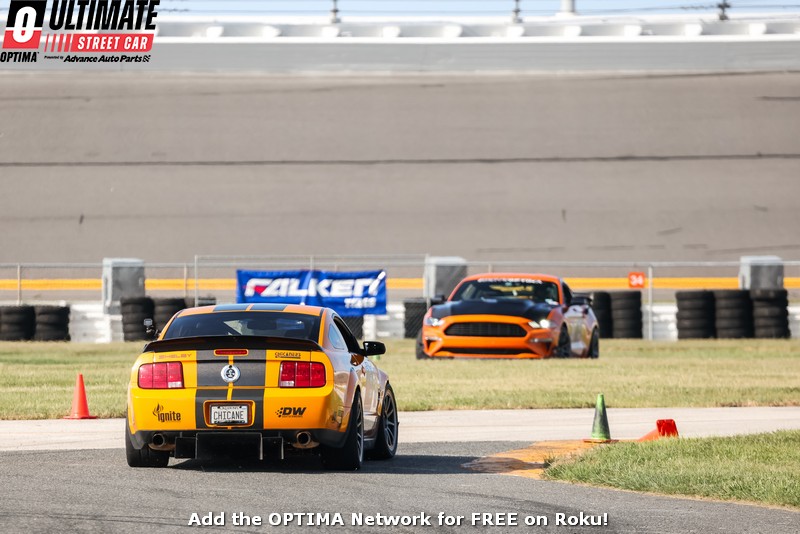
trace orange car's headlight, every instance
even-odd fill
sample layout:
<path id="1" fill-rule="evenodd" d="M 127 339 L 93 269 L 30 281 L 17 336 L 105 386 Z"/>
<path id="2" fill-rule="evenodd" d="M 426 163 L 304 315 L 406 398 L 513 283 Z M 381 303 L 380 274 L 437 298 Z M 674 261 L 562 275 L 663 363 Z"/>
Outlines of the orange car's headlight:
<path id="1" fill-rule="evenodd" d="M 426 317 L 423 323 L 427 326 L 437 327 L 443 325 L 445 321 L 445 320 L 441 318 L 437 318 L 430 316 L 432 317 Z"/>
<path id="2" fill-rule="evenodd" d="M 535 321 L 529 321 L 529 326 L 536 329 L 544 328 L 545 329 L 549 328 L 552 326 L 552 322 L 546 319 L 541 319 L 543 320 Z"/>

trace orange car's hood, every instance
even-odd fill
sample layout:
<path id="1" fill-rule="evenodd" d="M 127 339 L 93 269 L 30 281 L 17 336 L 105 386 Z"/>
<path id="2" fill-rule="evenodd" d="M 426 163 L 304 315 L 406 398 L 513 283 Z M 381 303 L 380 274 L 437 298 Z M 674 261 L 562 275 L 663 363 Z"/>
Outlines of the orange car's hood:
<path id="1" fill-rule="evenodd" d="M 537 303 L 531 300 L 523 299 L 489 299 L 485 300 L 473 300 L 451 301 L 444 304 L 432 307 L 432 316 L 436 318 L 442 318 L 455 315 L 503 315 L 519 317 L 524 317 L 531 320 L 539 320 L 547 317 L 555 306 L 547 303 Z"/>

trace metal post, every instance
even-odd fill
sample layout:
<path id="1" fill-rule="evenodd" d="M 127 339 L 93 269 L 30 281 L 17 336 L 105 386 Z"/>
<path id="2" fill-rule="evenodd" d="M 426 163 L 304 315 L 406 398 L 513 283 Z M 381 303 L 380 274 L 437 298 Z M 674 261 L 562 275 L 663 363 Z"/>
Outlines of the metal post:
<path id="1" fill-rule="evenodd" d="M 515 0 L 514 4 L 516 5 L 512 11 L 512 23 L 517 24 L 522 22 L 522 19 L 520 17 L 520 0 Z"/>
<path id="2" fill-rule="evenodd" d="M 198 257 L 199 256 L 195 255 L 194 260 L 194 306 L 197 306 L 199 301 L 198 266 Z"/>
<path id="3" fill-rule="evenodd" d="M 428 283 L 429 285 L 429 260 L 428 262 L 429 255 L 425 254 L 423 266 L 423 287 L 422 289 L 423 293 L 422 297 L 425 298 L 429 306 L 430 303 Z"/>
<path id="4" fill-rule="evenodd" d="M 185 262 L 183 267 L 184 289 L 184 299 L 188 298 L 188 266 Z"/>
<path id="5" fill-rule="evenodd" d="M 654 328 L 653 313 L 654 313 L 653 306 L 653 266 L 649 264 L 647 277 L 648 281 L 648 307 L 649 311 L 648 316 L 648 339 L 652 342 L 654 338 L 654 334 L 653 330 Z"/>
<path id="6" fill-rule="evenodd" d="M 718 3 L 716 7 L 720 10 L 719 16 L 719 20 L 723 21 L 730 20 L 726 12 L 732 6 L 725 0 L 721 1 L 723 2 Z"/>
<path id="7" fill-rule="evenodd" d="M 17 304 L 19 307 L 22 303 L 22 269 L 21 264 L 17 264 Z"/>
<path id="8" fill-rule="evenodd" d="M 332 0 L 332 8 L 330 12 L 330 22 L 333 24 L 339 23 L 340 19 L 338 15 L 339 12 L 337 4 L 337 0 Z"/>
<path id="9" fill-rule="evenodd" d="M 561 9 L 558 15 L 576 15 L 575 6 L 575 0 L 561 0 Z"/>

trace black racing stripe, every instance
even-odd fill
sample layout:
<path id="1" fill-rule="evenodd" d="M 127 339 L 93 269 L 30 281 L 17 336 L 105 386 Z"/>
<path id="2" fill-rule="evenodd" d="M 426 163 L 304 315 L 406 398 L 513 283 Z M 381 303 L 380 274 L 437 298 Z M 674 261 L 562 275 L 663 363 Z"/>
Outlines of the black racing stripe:
<path id="1" fill-rule="evenodd" d="M 198 388 L 196 392 L 195 403 L 196 425 L 198 429 L 203 429 L 210 428 L 206 425 L 204 409 L 204 402 L 208 400 L 227 400 L 228 389 L 208 389 Z"/>
<path id="2" fill-rule="evenodd" d="M 228 366 L 228 357 L 222 356 L 215 356 L 213 350 L 204 350 L 202 351 L 197 351 L 197 383 L 198 387 L 207 387 L 211 386 L 226 387 L 227 383 L 222 378 L 221 371 Z"/>
<path id="3" fill-rule="evenodd" d="M 263 429 L 264 413 L 264 390 L 255 390 L 234 388 L 231 399 L 239 401 L 244 400 L 253 400 L 255 404 L 254 425 L 250 428 Z"/>
<path id="4" fill-rule="evenodd" d="M 234 357 L 234 366 L 240 370 L 240 376 L 234 385 L 241 386 L 264 387 L 266 372 L 266 350 L 249 350 L 248 356 Z M 229 384 L 222 379 L 222 370 L 228 367 L 229 357 L 214 355 L 214 351 L 197 351 L 197 387 L 208 387 L 212 386 L 225 387 Z"/>
<path id="5" fill-rule="evenodd" d="M 233 364 L 240 370 L 240 378 L 234 384 L 235 387 L 247 386 L 258 387 L 265 387 L 266 363 L 264 359 L 249 361 L 241 359 L 236 359 Z"/>
<path id="6" fill-rule="evenodd" d="M 236 311 L 245 311 L 250 304 L 226 304 L 224 305 L 218 305 L 214 307 L 213 312 Z"/>
<path id="7" fill-rule="evenodd" d="M 254 303 L 250 309 L 252 311 L 284 311 L 287 305 L 286 304 L 264 303 Z"/>

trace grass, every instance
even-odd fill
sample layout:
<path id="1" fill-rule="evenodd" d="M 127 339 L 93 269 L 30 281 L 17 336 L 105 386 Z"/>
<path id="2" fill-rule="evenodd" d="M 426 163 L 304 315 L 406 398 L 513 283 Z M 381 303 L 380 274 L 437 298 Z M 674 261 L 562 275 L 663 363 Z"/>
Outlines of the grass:
<path id="1" fill-rule="evenodd" d="M 90 344 L 68 343 L 19 343 L 1 342 L 0 347 L 0 419 L 46 419 L 59 418 L 69 414 L 77 373 L 83 373 L 90 413 L 100 417 L 123 417 L 125 409 L 125 395 L 131 367 L 141 347 L 141 343 Z"/>
<path id="2" fill-rule="evenodd" d="M 579 456 L 556 462 L 544 472 L 547 478 L 638 491 L 760 503 L 800 508 L 800 431 L 781 431 L 773 433 L 723 438 L 682 439 L 666 439 L 641 443 L 631 442 L 599 447 Z"/>
<path id="3" fill-rule="evenodd" d="M 796 340 L 765 341 L 759 340 L 735 341 L 712 340 L 672 342 L 652 342 L 625 340 L 610 340 L 602 342 L 601 357 L 596 360 L 459 360 L 415 361 L 411 344 L 399 342 L 389 344 L 389 355 L 382 357 L 378 364 L 389 374 L 402 410 L 460 409 L 563 408 L 594 407 L 597 393 L 604 393 L 607 407 L 664 407 L 783 406 L 800 404 L 800 343 Z"/>
<path id="4" fill-rule="evenodd" d="M 607 407 L 664 407 L 761 406 L 800 405 L 800 343 L 796 340 L 779 340 L 651 342 L 620 340 L 603 341 L 599 360 L 465 360 L 416 361 L 413 340 L 388 340 L 388 353 L 376 363 L 390 375 L 400 410 L 550 408 L 594 407 L 597 393 L 604 392 Z M 101 417 L 121 417 L 124 413 L 126 388 L 130 367 L 141 349 L 141 343 L 119 343 L 104 345 L 69 343 L 7 343 L 0 343 L 0 419 L 34 419 L 57 418 L 69 413 L 76 374 L 83 373 L 91 412 Z"/>

